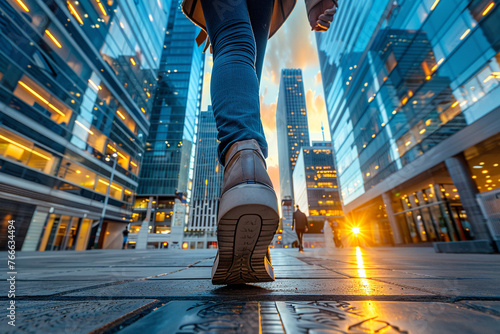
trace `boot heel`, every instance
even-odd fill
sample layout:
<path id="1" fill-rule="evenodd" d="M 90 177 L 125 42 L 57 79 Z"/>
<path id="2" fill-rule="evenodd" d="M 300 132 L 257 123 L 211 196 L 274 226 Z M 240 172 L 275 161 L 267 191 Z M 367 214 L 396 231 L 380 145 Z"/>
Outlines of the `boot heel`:
<path id="1" fill-rule="evenodd" d="M 238 284 L 256 282 L 265 282 L 274 281 L 274 270 L 266 257 L 266 253 L 275 233 L 279 223 L 279 218 L 277 200 L 274 190 L 264 185 L 258 184 L 243 184 L 234 187 L 225 192 L 221 199 L 219 210 L 219 214 L 217 234 L 219 250 L 212 271 L 212 284 Z"/>

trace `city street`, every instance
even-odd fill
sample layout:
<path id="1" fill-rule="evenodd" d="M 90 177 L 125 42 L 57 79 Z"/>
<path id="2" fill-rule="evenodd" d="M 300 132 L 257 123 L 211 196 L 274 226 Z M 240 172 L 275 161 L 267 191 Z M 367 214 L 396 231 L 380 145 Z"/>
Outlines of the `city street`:
<path id="1" fill-rule="evenodd" d="M 0 0 L 0 256 L 4 269 L 0 273 L 0 333 L 124 333 L 128 334 L 255 333 L 261 334 L 400 333 L 500 334 L 500 20 L 500 1 L 383 0 L 371 1 L 244 1 L 154 0 Z M 216 285 L 212 283 L 266 282 L 252 284 Z M 268 246 L 274 273 L 269 267 Z"/>
<path id="2" fill-rule="evenodd" d="M 422 247 L 384 248 L 307 249 L 301 254 L 295 249 L 273 249 L 271 254 L 276 276 L 276 282 L 241 286 L 212 286 L 210 276 L 215 250 L 104 250 L 56 252 L 16 252 L 15 310 L 17 327 L 9 326 L 5 315 L 9 300 L 2 292 L 2 319 L 0 333 L 140 333 L 332 333 L 498 333 L 500 318 L 500 263 L 498 255 L 438 254 L 431 248 Z M 3 291 L 9 291 L 7 271 L 1 275 Z M 2 251 L 5 260 L 8 254 Z"/>

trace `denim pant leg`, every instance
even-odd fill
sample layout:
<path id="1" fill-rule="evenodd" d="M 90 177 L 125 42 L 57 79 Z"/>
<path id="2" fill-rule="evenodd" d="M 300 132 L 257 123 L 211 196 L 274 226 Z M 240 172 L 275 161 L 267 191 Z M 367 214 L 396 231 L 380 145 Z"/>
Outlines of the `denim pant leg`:
<path id="1" fill-rule="evenodd" d="M 250 13 L 246 0 L 201 0 L 209 36 L 213 49 L 213 65 L 211 81 L 211 100 L 218 130 L 218 138 L 220 142 L 218 150 L 219 161 L 223 164 L 228 149 L 235 142 L 254 138 L 259 144 L 265 157 L 267 157 L 267 145 L 260 117 L 259 85 L 272 11 L 273 1 L 265 0 L 247 0 L 252 1 Z M 256 59 L 260 64 L 256 70 Z"/>

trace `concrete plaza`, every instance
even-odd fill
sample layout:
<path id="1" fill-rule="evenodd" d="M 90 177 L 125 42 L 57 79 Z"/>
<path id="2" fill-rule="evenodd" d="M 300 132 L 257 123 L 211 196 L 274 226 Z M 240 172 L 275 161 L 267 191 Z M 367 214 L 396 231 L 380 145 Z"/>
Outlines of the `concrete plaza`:
<path id="1" fill-rule="evenodd" d="M 273 249 L 271 254 L 276 276 L 276 282 L 238 286 L 212 286 L 209 275 L 216 250 L 97 250 L 77 252 L 17 252 L 16 257 L 17 275 L 15 285 L 16 327 L 8 326 L 6 312 L 9 300 L 6 293 L 9 289 L 7 270 L 0 274 L 3 289 L 1 333 L 227 333 L 498 333 L 500 329 L 500 255 L 436 254 L 432 248 L 395 248 L 306 249 L 304 253 L 298 253 L 296 249 Z M 1 252 L 3 257 L 7 263 L 7 252 Z"/>

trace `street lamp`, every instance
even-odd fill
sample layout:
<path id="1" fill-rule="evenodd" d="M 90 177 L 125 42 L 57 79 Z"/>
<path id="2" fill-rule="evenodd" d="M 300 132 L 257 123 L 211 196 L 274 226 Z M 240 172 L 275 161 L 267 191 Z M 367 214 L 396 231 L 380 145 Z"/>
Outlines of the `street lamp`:
<path id="1" fill-rule="evenodd" d="M 94 242 L 94 249 L 98 249 L 98 244 L 101 231 L 109 199 L 110 190 L 113 180 L 116 168 L 118 154 L 115 151 L 111 156 L 114 158 L 113 167 L 109 182 L 107 189 L 104 203 L 100 218 L 99 223 Z M 110 157 L 108 156 L 104 159 L 109 162 L 110 161 Z"/>

